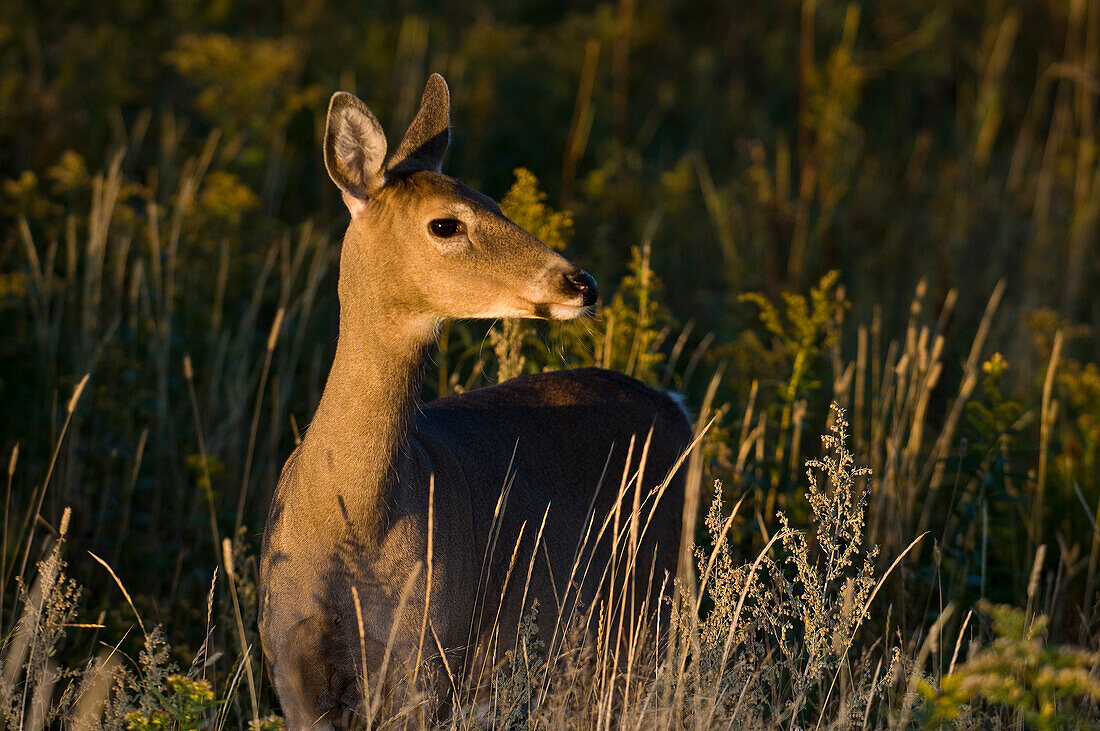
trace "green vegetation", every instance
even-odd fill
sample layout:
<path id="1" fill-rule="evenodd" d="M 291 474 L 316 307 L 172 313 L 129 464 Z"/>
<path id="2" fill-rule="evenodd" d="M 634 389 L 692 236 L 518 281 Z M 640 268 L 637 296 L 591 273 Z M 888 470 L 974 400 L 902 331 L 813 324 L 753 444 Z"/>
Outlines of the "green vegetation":
<path id="1" fill-rule="evenodd" d="M 1100 683 L 1093 672 L 1100 660 L 1096 653 L 1070 647 L 1044 645 L 1043 636 L 1049 620 L 1041 615 L 1029 620 L 1024 610 L 1002 605 L 993 605 L 983 600 L 977 605 L 980 610 L 991 617 L 995 639 L 989 647 L 978 649 L 957 670 L 944 677 L 938 691 L 926 682 L 920 684 L 920 690 L 928 698 L 930 706 L 929 721 L 933 723 L 956 719 L 965 712 L 967 724 L 979 724 L 984 720 L 975 711 L 980 700 L 991 706 L 1009 707 L 1017 711 L 1028 725 L 1042 729 L 1084 727 L 1089 724 L 1088 703 L 1100 701 Z"/>
<path id="2" fill-rule="evenodd" d="M 527 371 L 598 364 L 683 393 L 707 430 L 693 476 L 716 488 L 709 506 L 696 494 L 696 572 L 677 584 L 672 637 L 562 649 L 528 622 L 517 648 L 495 672 L 487 711 L 458 697 L 451 723 L 515 728 L 613 725 L 788 727 L 1084 727 L 1100 724 L 1100 343 L 1094 330 L 1100 285 L 1099 2 L 696 2 L 367 4 L 332 0 L 265 7 L 215 1 L 92 5 L 7 3 L 0 12 L 0 450 L 7 457 L 0 562 L 0 711 L 6 728 L 280 728 L 259 650 L 255 566 L 268 501 L 282 464 L 315 409 L 336 338 L 336 259 L 346 215 L 324 172 L 319 147 L 326 96 L 338 88 L 359 92 L 390 130 L 409 120 L 429 70 L 444 73 L 452 87 L 455 140 L 446 170 L 500 200 L 509 215 L 597 276 L 603 295 L 597 318 L 573 323 L 452 323 L 425 379 L 425 399 L 479 387 Z"/>

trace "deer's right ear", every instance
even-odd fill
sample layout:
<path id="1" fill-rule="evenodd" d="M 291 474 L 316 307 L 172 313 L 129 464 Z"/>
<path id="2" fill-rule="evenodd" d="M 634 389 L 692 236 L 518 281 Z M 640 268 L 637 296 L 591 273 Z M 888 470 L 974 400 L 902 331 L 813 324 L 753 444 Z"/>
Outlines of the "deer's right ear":
<path id="1" fill-rule="evenodd" d="M 344 201 L 353 215 L 362 209 L 368 199 L 384 183 L 383 166 L 387 149 L 386 138 L 378 120 L 364 103 L 352 94 L 345 92 L 336 92 L 331 99 L 328 112 L 323 150 L 325 164 L 329 175 L 342 192 Z"/>

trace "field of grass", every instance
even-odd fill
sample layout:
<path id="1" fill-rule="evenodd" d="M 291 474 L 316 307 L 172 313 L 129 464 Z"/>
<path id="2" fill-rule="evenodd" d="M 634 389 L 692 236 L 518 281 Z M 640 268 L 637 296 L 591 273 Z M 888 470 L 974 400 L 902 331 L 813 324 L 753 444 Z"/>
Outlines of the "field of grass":
<path id="1" fill-rule="evenodd" d="M 1100 120 L 1100 0 L 998 2 L 785 0 L 769 4 L 621 0 L 600 4 L 457 0 L 449 4 L 318 2 L 276 5 L 135 1 L 102 8 L 75 2 L 6 4 L 0 11 L 0 446 L 6 465 L 0 545 L 0 726 L 7 728 L 280 728 L 256 633 L 256 563 L 267 507 L 282 464 L 311 420 L 335 348 L 338 243 L 348 220 L 319 152 L 327 96 L 338 88 L 359 93 L 391 131 L 405 126 L 430 70 L 444 73 L 452 87 L 454 140 L 445 170 L 498 199 L 511 217 L 598 277 L 604 295 L 596 318 L 571 324 L 453 323 L 427 366 L 424 399 L 476 388 L 525 372 L 598 364 L 685 394 L 702 436 L 690 473 L 687 519 L 696 529 L 695 571 L 669 588 L 672 631 L 653 639 L 644 615 L 581 647 L 528 630 L 478 695 L 459 682 L 444 727 L 1089 728 L 1100 724 L 1100 363 Z M 429 699 L 411 697 L 404 719 L 429 726 Z"/>

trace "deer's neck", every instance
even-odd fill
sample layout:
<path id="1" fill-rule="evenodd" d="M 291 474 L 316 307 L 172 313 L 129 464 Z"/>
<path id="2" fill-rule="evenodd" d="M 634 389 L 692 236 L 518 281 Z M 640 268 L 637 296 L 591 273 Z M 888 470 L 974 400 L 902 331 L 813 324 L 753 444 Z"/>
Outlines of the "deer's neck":
<path id="1" fill-rule="evenodd" d="M 308 463 L 310 490 L 319 500 L 336 498 L 344 519 L 368 533 L 384 522 L 387 498 L 393 486 L 395 460 L 406 441 L 408 426 L 421 387 L 423 362 L 437 332 L 434 323 L 413 321 L 386 311 L 384 307 L 359 304 L 355 306 L 342 304 L 336 354 L 317 411 L 301 446 L 300 457 Z"/>

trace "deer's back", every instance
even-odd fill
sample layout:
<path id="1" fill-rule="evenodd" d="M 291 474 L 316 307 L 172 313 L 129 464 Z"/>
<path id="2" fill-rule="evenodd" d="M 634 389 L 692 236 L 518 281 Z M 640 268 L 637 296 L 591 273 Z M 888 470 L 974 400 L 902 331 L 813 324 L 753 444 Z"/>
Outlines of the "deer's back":
<path id="1" fill-rule="evenodd" d="M 585 368 L 520 376 L 498 385 L 426 403 L 417 418 L 412 438 L 446 442 L 471 464 L 486 468 L 506 467 L 513 462 L 536 491 L 546 491 L 545 498 L 555 502 L 578 498 L 590 499 L 597 490 L 605 462 L 616 488 L 601 493 L 597 506 L 611 506 L 622 470 L 611 472 L 612 465 L 622 466 L 632 436 L 636 440 L 634 462 L 638 459 L 651 427 L 653 431 L 646 469 L 647 484 L 660 480 L 691 441 L 691 427 L 684 411 L 670 396 L 621 373 L 597 368 Z M 482 484 L 491 494 L 472 497 L 488 497 L 495 502 L 501 485 Z M 593 476 L 593 465 L 600 466 Z"/>
<path id="2" fill-rule="evenodd" d="M 587 546 L 593 564 L 581 593 L 582 603 L 590 602 L 608 553 L 608 538 L 593 546 L 595 535 L 616 502 L 632 437 L 634 441 L 631 474 L 636 470 L 648 437 L 649 445 L 644 469 L 642 497 L 662 482 L 691 440 L 692 431 L 685 412 L 671 397 L 621 373 L 594 368 L 521 376 L 496 386 L 429 402 L 418 416 L 411 438 L 434 456 L 432 461 L 461 465 L 461 481 L 470 498 L 473 545 L 482 552 L 490 535 L 495 507 L 506 482 L 514 477 L 499 523 L 501 527 L 490 569 L 490 590 L 501 588 L 492 581 L 503 577 L 517 542 L 520 579 L 511 583 L 505 601 L 522 588 L 535 537 L 546 515 L 542 536 L 547 556 L 536 561 L 532 585 L 545 614 L 569 577 L 589 514 L 596 522 Z M 655 580 L 659 586 L 665 570 L 674 574 L 680 535 L 684 468 L 666 489 L 639 554 L 652 557 L 656 546 Z M 628 521 L 634 494 L 628 489 L 623 500 L 623 525 Z M 448 489 L 437 473 L 435 490 Z M 643 523 L 649 512 L 649 502 L 641 512 Z M 554 578 L 544 570 L 548 562 Z"/>

